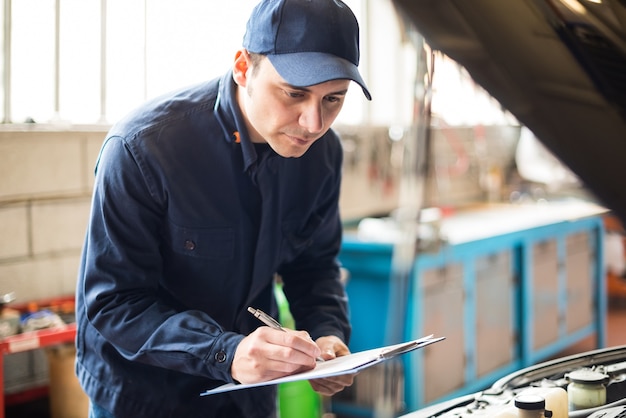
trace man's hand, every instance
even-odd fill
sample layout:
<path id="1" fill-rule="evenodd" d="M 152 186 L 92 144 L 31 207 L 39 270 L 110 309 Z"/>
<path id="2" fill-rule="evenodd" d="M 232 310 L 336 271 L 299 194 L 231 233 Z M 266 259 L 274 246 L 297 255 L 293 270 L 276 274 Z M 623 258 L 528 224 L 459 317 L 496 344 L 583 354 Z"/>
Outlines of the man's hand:
<path id="1" fill-rule="evenodd" d="M 317 392 L 326 396 L 330 396 L 352 385 L 356 374 L 347 374 L 345 375 L 335 376 L 327 378 L 317 379 L 309 381 L 313 389 Z M 325 360 L 330 360 L 334 358 L 346 355 L 350 353 L 348 347 L 337 337 L 331 336 L 317 338 L 316 343 L 321 348 L 321 357 Z"/>
<path id="2" fill-rule="evenodd" d="M 290 331 L 286 332 L 263 326 L 258 328 L 242 340 L 236 350 L 231 369 L 232 378 L 241 383 L 255 383 L 273 379 L 312 369 L 315 367 L 317 357 L 321 355 L 320 348 L 311 339 L 308 333 L 304 331 Z"/>

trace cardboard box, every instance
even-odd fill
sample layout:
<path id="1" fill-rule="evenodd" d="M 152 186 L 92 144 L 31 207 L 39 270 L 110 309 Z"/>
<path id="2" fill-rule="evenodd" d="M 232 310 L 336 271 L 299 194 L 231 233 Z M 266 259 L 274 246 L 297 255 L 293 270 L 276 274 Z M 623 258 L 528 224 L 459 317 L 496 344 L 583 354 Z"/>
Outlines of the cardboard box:
<path id="1" fill-rule="evenodd" d="M 49 394 L 51 418 L 84 418 L 88 416 L 89 404 L 89 399 L 82 389 L 75 374 L 75 367 L 74 369 L 76 351 L 74 345 L 67 344 L 46 348 L 49 370 Z"/>

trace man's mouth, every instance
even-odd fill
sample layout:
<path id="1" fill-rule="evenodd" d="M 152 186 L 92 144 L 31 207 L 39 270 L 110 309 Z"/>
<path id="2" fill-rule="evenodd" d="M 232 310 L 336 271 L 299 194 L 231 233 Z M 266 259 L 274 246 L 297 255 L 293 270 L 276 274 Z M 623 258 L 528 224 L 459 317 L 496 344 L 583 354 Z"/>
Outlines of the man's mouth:
<path id="1" fill-rule="evenodd" d="M 296 144 L 304 146 L 305 145 L 309 145 L 315 139 L 311 138 L 306 138 L 294 136 L 287 134 L 286 134 L 289 139 Z"/>

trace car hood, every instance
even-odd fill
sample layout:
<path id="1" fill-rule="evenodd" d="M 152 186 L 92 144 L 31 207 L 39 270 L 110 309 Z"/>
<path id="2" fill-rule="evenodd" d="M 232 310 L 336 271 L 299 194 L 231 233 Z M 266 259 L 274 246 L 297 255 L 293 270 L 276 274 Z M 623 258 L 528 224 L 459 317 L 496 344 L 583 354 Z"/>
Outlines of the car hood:
<path id="1" fill-rule="evenodd" d="M 501 378 L 490 387 L 482 391 L 448 400 L 429 406 L 403 416 L 400 418 L 488 418 L 496 416 L 503 405 L 510 402 L 517 395 L 531 388 L 542 388 L 548 390 L 552 388 L 566 388 L 569 383 L 568 374 L 577 370 L 593 370 L 607 376 L 606 384 L 607 388 L 606 404 L 599 407 L 569 411 L 569 418 L 584 418 L 594 413 L 619 407 L 621 412 L 626 402 L 626 346 L 621 346 L 594 350 L 557 359 L 550 360 L 515 372 Z M 604 417 L 609 418 L 609 414 Z"/>
<path id="2" fill-rule="evenodd" d="M 622 220 L 626 221 L 626 186 L 624 169 L 626 157 L 626 0 L 393 0 L 400 13 L 414 24 L 429 46 L 444 53 L 465 67 L 476 81 L 535 134 L 539 140 L 573 171 L 596 197 Z"/>

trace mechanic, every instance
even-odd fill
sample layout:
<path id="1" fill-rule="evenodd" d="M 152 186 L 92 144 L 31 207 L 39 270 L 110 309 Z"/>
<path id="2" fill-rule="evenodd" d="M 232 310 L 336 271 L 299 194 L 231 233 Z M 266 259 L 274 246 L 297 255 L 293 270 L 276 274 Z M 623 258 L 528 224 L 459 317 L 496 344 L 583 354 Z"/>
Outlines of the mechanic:
<path id="1" fill-rule="evenodd" d="M 77 286 L 77 375 L 90 400 L 90 418 L 161 417 L 270 417 L 276 414 L 276 386 L 268 386 L 199 397 L 205 390 L 227 383 L 255 383 L 314 368 L 317 356 L 327 360 L 350 353 L 347 346 L 350 334 L 348 304 L 337 258 L 343 234 L 338 205 L 343 154 L 338 136 L 329 128 L 342 108 L 351 81 L 359 84 L 368 100 L 372 98 L 359 72 L 359 27 L 353 12 L 339 0 L 262 0 L 252 12 L 231 69 L 221 77 L 150 101 L 110 128 L 97 161 L 92 206 Z M 298 331 L 283 332 L 266 326 L 246 310 L 250 305 L 276 317 L 275 277 L 280 276 Z M 330 396 L 352 383 L 353 375 L 310 381 L 314 390 Z"/>

